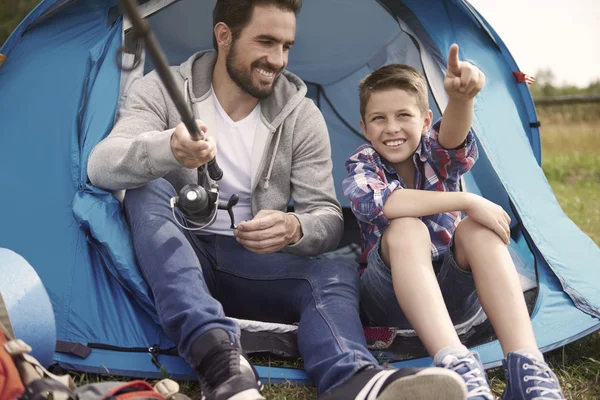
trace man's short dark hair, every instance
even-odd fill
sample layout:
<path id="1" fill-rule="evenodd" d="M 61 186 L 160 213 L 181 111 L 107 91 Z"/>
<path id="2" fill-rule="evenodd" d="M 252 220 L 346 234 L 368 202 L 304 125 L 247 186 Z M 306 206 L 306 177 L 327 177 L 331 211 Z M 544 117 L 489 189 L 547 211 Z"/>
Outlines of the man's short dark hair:
<path id="1" fill-rule="evenodd" d="M 217 0 L 213 13 L 213 28 L 220 22 L 224 23 L 231 29 L 234 41 L 238 38 L 241 32 L 251 19 L 255 6 L 274 6 L 284 11 L 289 11 L 297 14 L 300 10 L 302 6 L 302 0 Z M 213 47 L 218 50 L 216 39 L 213 33 Z"/>

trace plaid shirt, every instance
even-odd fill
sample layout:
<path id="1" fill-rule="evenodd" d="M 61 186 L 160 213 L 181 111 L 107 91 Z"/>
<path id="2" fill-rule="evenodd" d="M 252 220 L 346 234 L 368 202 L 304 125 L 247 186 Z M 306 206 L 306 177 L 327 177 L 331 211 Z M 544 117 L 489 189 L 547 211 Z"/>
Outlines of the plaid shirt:
<path id="1" fill-rule="evenodd" d="M 344 195 L 349 199 L 353 211 L 358 220 L 361 232 L 362 252 L 359 263 L 366 268 L 368 254 L 390 222 L 383 214 L 384 205 L 391 193 L 395 190 L 407 187 L 393 167 L 377 153 L 372 145 L 364 144 L 347 160 L 345 166 L 349 173 L 342 183 Z M 477 145 L 472 130 L 468 133 L 465 144 L 456 149 L 449 150 L 442 147 L 437 141 L 441 119 L 432 126 L 428 135 L 423 136 L 420 143 L 413 156 L 416 169 L 415 189 L 436 191 L 455 192 L 460 190 L 459 182 L 462 175 L 471 169 L 478 157 Z M 420 217 L 429 230 L 431 241 L 431 253 L 433 261 L 439 261 L 443 259 L 455 230 L 461 218 L 460 212 L 448 212 L 440 214 Z"/>

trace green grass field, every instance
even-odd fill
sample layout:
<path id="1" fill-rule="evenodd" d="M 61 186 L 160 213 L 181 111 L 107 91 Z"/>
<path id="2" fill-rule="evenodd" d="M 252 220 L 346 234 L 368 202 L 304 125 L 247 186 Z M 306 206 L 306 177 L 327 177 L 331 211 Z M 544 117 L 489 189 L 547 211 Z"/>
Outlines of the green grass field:
<path id="1" fill-rule="evenodd" d="M 538 109 L 540 120 L 542 121 L 543 169 L 554 192 L 565 213 L 588 235 L 600 245 L 600 111 L 600 105 L 594 105 L 589 113 L 563 108 Z M 590 336 L 546 354 L 546 358 L 558 376 L 568 399 L 587 400 L 600 399 L 600 331 Z M 316 390 L 312 387 L 278 384 L 280 385 L 268 385 L 264 393 L 267 399 L 288 400 L 307 400 L 316 398 Z M 502 369 L 488 371 L 494 393 L 500 395 L 504 387 L 504 378 Z M 193 398 L 199 398 L 199 388 L 195 382 L 184 382 L 181 391 Z M 106 379 L 100 376 L 84 374 L 76 376 L 78 384 Z M 284 363 L 268 359 L 261 360 L 261 364 L 281 365 L 297 367 L 302 363 Z"/>

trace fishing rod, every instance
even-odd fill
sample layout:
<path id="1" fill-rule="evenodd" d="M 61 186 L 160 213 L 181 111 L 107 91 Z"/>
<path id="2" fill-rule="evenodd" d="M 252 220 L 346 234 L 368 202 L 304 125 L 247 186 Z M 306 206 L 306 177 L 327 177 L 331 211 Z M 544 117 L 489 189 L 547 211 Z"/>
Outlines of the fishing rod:
<path id="1" fill-rule="evenodd" d="M 223 173 L 215 157 L 206 164 L 198 168 L 198 184 L 189 184 L 182 188 L 178 196 L 171 198 L 170 203 L 175 221 L 180 227 L 190 230 L 200 230 L 214 223 L 217 213 L 217 209 L 227 210 L 231 221 L 231 228 L 235 230 L 233 208 L 240 198 L 235 194 L 226 202 L 219 200 L 219 189 L 215 181 L 222 179 Z M 136 38 L 143 41 L 158 74 L 181 117 L 182 121 L 190 134 L 193 140 L 206 140 L 197 125 L 192 112 L 176 84 L 166 58 L 147 21 L 143 19 L 139 11 L 137 0 L 120 0 L 121 7 L 131 23 Z M 125 70 L 133 70 L 137 67 L 141 59 L 141 50 L 137 48 L 132 67 L 126 67 L 119 63 L 120 67 Z M 179 208 L 188 223 L 195 227 L 191 228 L 179 222 L 175 213 L 175 207 Z M 118 54 L 119 59 L 125 51 L 123 47 Z M 206 179 L 206 171 L 212 182 Z M 202 186 L 203 181 L 207 187 Z"/>

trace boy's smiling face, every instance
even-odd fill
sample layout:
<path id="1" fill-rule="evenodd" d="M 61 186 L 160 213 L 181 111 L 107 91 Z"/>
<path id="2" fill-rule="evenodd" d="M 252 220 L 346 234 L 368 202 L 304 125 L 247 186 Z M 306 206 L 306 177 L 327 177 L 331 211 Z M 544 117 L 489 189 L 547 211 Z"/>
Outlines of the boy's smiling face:
<path id="1" fill-rule="evenodd" d="M 363 133 L 379 154 L 397 169 L 396 165 L 411 159 L 419 144 L 422 135 L 429 129 L 432 119 L 432 113 L 429 109 L 424 115 L 419 108 L 415 96 L 402 89 L 390 88 L 391 89 L 378 90 L 371 93 L 365 109 L 364 118 L 360 122 Z"/>

